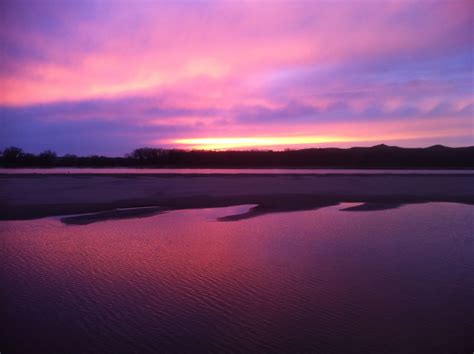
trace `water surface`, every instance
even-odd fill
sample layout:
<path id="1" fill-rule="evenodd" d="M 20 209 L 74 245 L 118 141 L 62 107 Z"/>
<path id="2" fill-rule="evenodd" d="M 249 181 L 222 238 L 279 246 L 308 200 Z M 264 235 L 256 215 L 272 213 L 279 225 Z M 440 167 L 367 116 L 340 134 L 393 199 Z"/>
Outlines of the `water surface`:
<path id="1" fill-rule="evenodd" d="M 430 203 L 404 206 L 398 209 L 360 212 L 340 211 L 355 204 L 346 204 L 310 211 L 272 214 L 234 222 L 217 222 L 217 218 L 245 212 L 250 206 L 210 209 L 176 211 L 142 219 L 114 220 L 84 226 L 64 225 L 56 218 L 0 222 L 2 294 L 2 353 L 279 353 L 472 353 L 474 316 L 473 305 L 474 263 L 473 206 L 447 203 Z"/>
<path id="2" fill-rule="evenodd" d="M 312 169 L 252 168 L 244 169 L 234 168 L 218 168 L 216 169 L 206 168 L 131 168 L 37 168 L 0 168 L 0 174 L 474 174 L 474 170 L 457 170 L 417 169 Z"/>

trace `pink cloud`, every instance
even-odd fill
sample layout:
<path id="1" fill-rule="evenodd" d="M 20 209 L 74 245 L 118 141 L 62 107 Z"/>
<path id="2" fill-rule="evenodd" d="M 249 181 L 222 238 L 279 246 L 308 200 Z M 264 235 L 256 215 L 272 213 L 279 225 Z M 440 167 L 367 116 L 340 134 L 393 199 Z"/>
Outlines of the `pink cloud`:
<path id="1" fill-rule="evenodd" d="M 428 115 L 452 120 L 463 113 L 466 125 L 466 109 L 472 105 L 472 34 L 473 6 L 471 1 L 454 1 L 388 1 L 375 4 L 370 1 L 346 2 L 219 2 L 91 2 L 84 5 L 66 2 L 54 6 L 33 2 L 7 3 L 5 24 L 0 34 L 0 40 L 5 43 L 2 58 L 5 69 L 0 71 L 0 105 L 17 108 L 40 104 L 60 107 L 60 103 L 98 100 L 108 108 L 64 113 L 58 108 L 47 117 L 59 120 L 92 119 L 122 120 L 127 115 L 130 124 L 192 126 L 194 130 L 184 132 L 190 136 L 202 136 L 206 133 L 223 135 L 231 129 L 233 135 L 271 133 L 312 134 L 324 130 L 331 134 L 343 128 L 361 135 L 363 130 L 375 135 L 392 120 L 395 126 L 402 124 L 424 136 L 415 126 L 405 124 L 408 118 L 418 122 L 431 134 L 441 134 L 443 129 L 452 133 L 440 120 L 424 121 Z M 129 102 L 130 97 L 140 97 L 142 101 L 121 105 L 119 110 L 104 101 Z M 155 106 L 166 112 L 155 116 L 145 112 Z M 244 119 L 243 114 L 251 115 L 255 112 L 263 115 Z M 410 132 L 400 131 L 401 135 L 408 136 Z M 353 125 L 340 125 L 347 120 Z"/>

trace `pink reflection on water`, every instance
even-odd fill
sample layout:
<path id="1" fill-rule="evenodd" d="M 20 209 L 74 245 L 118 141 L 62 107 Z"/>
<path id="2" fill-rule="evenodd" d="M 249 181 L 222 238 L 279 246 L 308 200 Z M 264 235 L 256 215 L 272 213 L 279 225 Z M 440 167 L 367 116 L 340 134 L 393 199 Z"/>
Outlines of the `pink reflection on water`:
<path id="1" fill-rule="evenodd" d="M 460 301 L 468 290 L 466 279 L 473 276 L 472 207 L 446 203 L 405 206 L 399 209 L 374 212 L 340 212 L 344 205 L 312 211 L 274 214 L 236 222 L 216 222 L 217 217 L 244 212 L 249 206 L 171 212 L 150 218 L 110 221 L 83 226 L 67 226 L 52 218 L 22 222 L 2 222 L 2 271 L 5 287 L 6 319 L 19 323 L 32 334 L 21 333 L 28 348 L 48 346 L 56 351 L 80 352 L 88 349 L 121 348 L 152 352 L 160 349 L 186 351 L 191 347 L 209 350 L 240 348 L 245 351 L 288 350 L 296 348 L 301 351 L 334 348 L 343 351 L 351 347 L 379 351 L 385 346 L 387 336 L 396 337 L 401 349 L 411 346 L 426 347 L 425 337 L 440 348 L 463 345 L 462 331 L 467 328 L 464 314 L 468 303 Z M 47 332 L 71 339 L 62 341 L 48 337 Z M 7 329 L 14 339 L 16 326 Z"/>

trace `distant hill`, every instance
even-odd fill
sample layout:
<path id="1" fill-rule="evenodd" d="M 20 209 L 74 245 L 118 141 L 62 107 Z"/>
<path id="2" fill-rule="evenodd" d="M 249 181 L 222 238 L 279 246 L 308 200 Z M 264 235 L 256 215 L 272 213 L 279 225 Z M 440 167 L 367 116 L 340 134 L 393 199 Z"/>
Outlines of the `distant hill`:
<path id="1" fill-rule="evenodd" d="M 313 148 L 297 150 L 273 151 L 240 151 L 170 150 L 155 148 L 140 148 L 123 157 L 87 156 L 66 155 L 59 157 L 52 151 L 46 151 L 38 155 L 24 153 L 21 149 L 12 147 L 5 149 L 0 157 L 0 166 L 5 167 L 137 167 L 160 168 L 171 167 L 208 168 L 225 168 L 229 167 L 244 168 L 264 167 L 269 168 L 277 167 L 300 168 L 419 168 L 474 169 L 474 146 L 453 148 L 440 145 L 436 145 L 425 148 L 404 148 L 382 144 L 371 147 L 333 148 Z"/>

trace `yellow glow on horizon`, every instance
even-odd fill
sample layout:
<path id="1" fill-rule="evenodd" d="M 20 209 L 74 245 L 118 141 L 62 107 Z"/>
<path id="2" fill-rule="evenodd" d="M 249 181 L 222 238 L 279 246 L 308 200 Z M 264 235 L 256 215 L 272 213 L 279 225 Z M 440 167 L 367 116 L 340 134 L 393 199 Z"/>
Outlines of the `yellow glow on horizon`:
<path id="1" fill-rule="evenodd" d="M 192 149 L 213 150 L 240 149 L 245 149 L 263 147 L 268 148 L 289 147 L 301 145 L 333 144 L 344 143 L 378 143 L 405 140 L 411 140 L 423 138 L 446 137 L 460 135 L 459 129 L 453 128 L 440 131 L 427 131 L 412 133 L 408 133 L 404 132 L 378 135 L 374 134 L 363 136 L 330 136 L 332 135 L 318 136 L 314 135 L 310 136 L 265 136 L 243 137 L 217 137 L 187 138 L 167 140 L 168 144 L 179 145 Z"/>
<path id="2" fill-rule="evenodd" d="M 170 141 L 175 144 L 184 145 L 197 149 L 216 150 L 222 149 L 241 148 L 268 147 L 285 146 L 300 145 L 317 144 L 339 142 L 365 141 L 367 139 L 330 136 L 296 136 L 292 137 L 231 137 L 209 138 L 200 138 L 178 139 Z"/>

